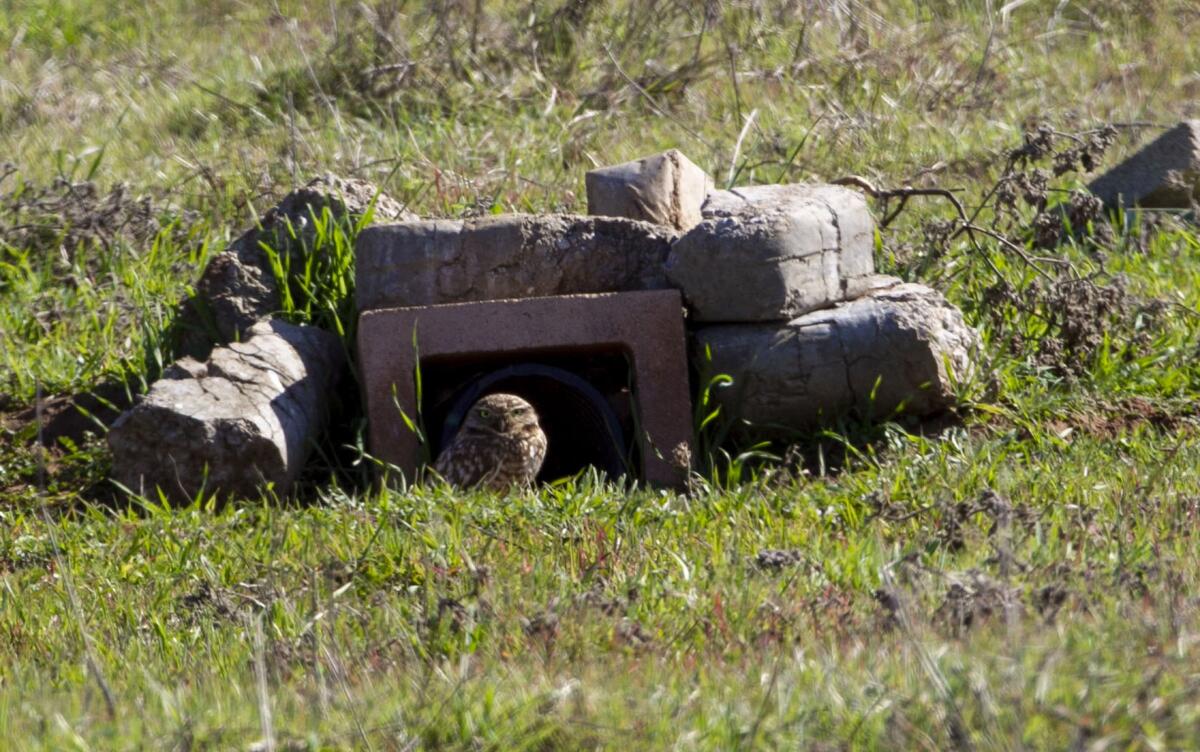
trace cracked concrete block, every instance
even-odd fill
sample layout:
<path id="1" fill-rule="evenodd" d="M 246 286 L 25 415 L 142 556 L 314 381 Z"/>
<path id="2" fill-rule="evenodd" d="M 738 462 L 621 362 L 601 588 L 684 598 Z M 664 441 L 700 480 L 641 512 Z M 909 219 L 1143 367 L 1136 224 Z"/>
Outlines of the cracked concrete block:
<path id="1" fill-rule="evenodd" d="M 732 375 L 734 384 L 713 393 L 726 416 L 751 423 L 753 432 L 769 436 L 784 436 L 823 425 L 849 411 L 884 419 L 899 409 L 908 414 L 928 415 L 949 407 L 954 399 L 951 378 L 962 380 L 971 373 L 979 341 L 977 333 L 964 322 L 961 312 L 933 290 L 918 284 L 902 283 L 872 291 L 861 298 L 779 324 L 716 325 L 698 329 L 693 336 L 693 360 L 704 370 Z M 712 350 L 712 364 L 703 363 L 705 347 Z"/>
<path id="2" fill-rule="evenodd" d="M 265 242 L 285 254 L 294 252 L 312 241 L 314 233 L 310 216 L 319 216 L 327 205 L 334 217 L 364 215 L 375 200 L 373 217 L 378 221 L 409 221 L 417 217 L 366 181 L 326 175 L 285 196 L 278 205 L 266 213 L 259 225 L 249 230 L 211 260 L 197 283 L 195 295 L 182 306 L 179 323 L 183 336 L 180 350 L 194 357 L 205 359 L 213 343 L 236 342 L 256 322 L 279 311 L 281 307 L 279 291 L 267 257 L 259 243 Z M 295 239 L 288 230 L 289 223 L 298 234 Z"/>
<path id="3" fill-rule="evenodd" d="M 312 443 L 326 420 L 327 396 L 344 362 L 344 352 L 338 337 L 320 329 L 272 320 L 253 324 L 245 341 L 214 349 L 206 363 L 187 357 L 170 366 L 139 403 L 121 416 L 108 433 L 115 479 L 133 491 L 154 499 L 156 486 L 175 502 L 187 502 L 200 490 L 223 497 L 254 497 L 265 483 L 272 483 L 276 492 L 285 495 L 301 472 Z"/>
<path id="4" fill-rule="evenodd" d="M 864 197 L 857 192 L 835 185 L 770 185 L 711 192 L 703 207 L 704 220 L 674 242 L 667 264 L 668 279 L 682 290 L 697 322 L 743 322 L 787 320 L 847 298 L 847 290 L 859 278 L 874 274 L 874 225 Z"/>
<path id="5" fill-rule="evenodd" d="M 368 228 L 359 235 L 356 247 L 356 293 L 358 310 L 559 295 L 668 288 L 663 265 L 675 234 L 670 228 L 622 218 L 563 215 L 506 215 L 466 220 L 433 220 Z"/>
<path id="6" fill-rule="evenodd" d="M 595 169 L 585 174 L 589 214 L 636 219 L 669 226 L 684 232 L 702 220 L 701 208 L 706 196 L 713 188 L 713 179 L 680 152 L 673 149 L 665 152 L 622 164 Z"/>
<path id="7" fill-rule="evenodd" d="M 871 274 L 863 276 L 853 277 L 847 281 L 844 288 L 845 298 L 848 302 L 867 295 L 903 284 L 903 280 L 895 276 L 878 274 Z"/>
<path id="8" fill-rule="evenodd" d="M 1090 184 L 1089 189 L 1109 207 L 1125 207 L 1192 209 L 1200 202 L 1200 120 L 1183 121 Z"/>

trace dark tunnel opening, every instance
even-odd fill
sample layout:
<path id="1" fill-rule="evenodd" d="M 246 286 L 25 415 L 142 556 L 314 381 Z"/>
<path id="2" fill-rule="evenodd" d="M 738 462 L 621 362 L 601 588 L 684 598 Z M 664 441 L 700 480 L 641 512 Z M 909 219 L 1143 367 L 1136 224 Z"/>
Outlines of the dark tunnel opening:
<path id="1" fill-rule="evenodd" d="M 505 392 L 518 395 L 533 404 L 547 438 L 547 456 L 537 480 L 545 482 L 574 475 L 591 465 L 615 480 L 629 473 L 639 477 L 640 460 L 637 449 L 632 386 L 632 370 L 627 353 L 620 349 L 588 349 L 561 351 L 526 352 L 484 357 L 434 359 L 421 362 L 422 380 L 426 390 L 422 408 L 433 458 L 450 442 L 471 405 L 487 394 Z"/>

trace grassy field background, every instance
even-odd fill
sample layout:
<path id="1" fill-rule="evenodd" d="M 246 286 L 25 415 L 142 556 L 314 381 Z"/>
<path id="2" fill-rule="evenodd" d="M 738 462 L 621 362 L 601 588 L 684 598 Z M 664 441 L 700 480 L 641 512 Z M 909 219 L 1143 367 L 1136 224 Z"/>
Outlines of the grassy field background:
<path id="1" fill-rule="evenodd" d="M 324 3 L 15 1 L 0 2 L 0 162 L 0 282 L 0 747 L 18 749 L 1081 749 L 1200 749 L 1200 485 L 1197 423 L 1200 236 L 1178 217 L 1098 217 L 1060 244 L 1039 242 L 1063 223 L 1046 206 L 1074 201 L 1092 154 L 1102 170 L 1182 118 L 1200 116 L 1200 10 L 1189 0 L 994 3 L 821 1 Z M 917 198 L 880 235 L 879 268 L 941 289 L 984 334 L 980 373 L 962 386 L 962 411 L 933 429 L 902 417 L 880 425 L 853 416 L 765 462 L 713 459 L 687 495 L 618 489 L 590 478 L 503 499 L 431 488 L 371 493 L 361 483 L 369 462 L 332 445 L 300 502 L 270 498 L 172 509 L 111 488 L 102 433 L 37 448 L 36 402 L 114 382 L 143 386 L 174 356 L 168 325 L 206 261 L 288 190 L 325 171 L 368 179 L 424 216 L 459 216 L 496 211 L 585 211 L 584 171 L 677 146 L 725 185 L 826 180 L 856 173 L 882 186 L 947 187 L 1000 238 L 948 237 L 949 203 Z M 347 248 L 354 231 L 341 227 L 327 240 Z"/>

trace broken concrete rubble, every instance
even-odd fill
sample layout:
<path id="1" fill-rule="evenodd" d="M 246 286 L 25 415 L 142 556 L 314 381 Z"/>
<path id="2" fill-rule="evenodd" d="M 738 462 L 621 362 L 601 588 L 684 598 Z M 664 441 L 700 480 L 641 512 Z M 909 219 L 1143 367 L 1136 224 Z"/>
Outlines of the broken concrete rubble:
<path id="1" fill-rule="evenodd" d="M 324 425 L 329 390 L 343 368 L 344 354 L 338 337 L 320 329 L 267 319 L 280 309 L 280 293 L 263 242 L 287 255 L 312 244 L 315 234 L 312 219 L 328 207 L 332 216 L 362 216 L 372 209 L 375 217 L 394 222 L 416 218 L 369 183 L 327 175 L 289 194 L 251 229 L 210 262 L 198 283 L 195 296 L 184 304 L 177 322 L 181 333 L 180 351 L 188 355 L 168 368 L 139 403 L 122 415 L 108 432 L 115 478 L 133 491 L 150 495 L 157 486 L 172 500 L 185 501 L 201 491 L 227 496 L 252 494 L 268 483 L 279 493 L 286 493 L 300 474 L 312 442 Z"/>
<path id="2" fill-rule="evenodd" d="M 588 172 L 585 177 L 589 214 L 635 219 L 672 227 L 684 232 L 702 220 L 701 207 L 713 185 L 712 179 L 678 150 L 673 149 L 665 152 L 622 164 L 599 168 Z"/>
<path id="3" fill-rule="evenodd" d="M 813 427 L 853 409 L 883 417 L 900 408 L 912 414 L 934 413 L 952 403 L 951 377 L 966 377 L 978 338 L 955 309 L 933 290 L 874 273 L 874 223 L 863 196 L 846 188 L 821 185 L 752 186 L 709 193 L 700 208 L 701 220 L 681 236 L 666 227 L 623 218 L 554 216 L 507 216 L 463 221 L 437 220 L 371 228 L 360 235 L 357 251 L 358 307 L 363 312 L 396 307 L 419 313 L 441 304 L 679 287 L 689 307 L 695 365 L 707 344 L 714 349 L 713 369 L 735 376 L 735 386 L 718 397 L 733 417 L 752 421 L 764 433 L 783 436 Z M 641 161 L 589 173 L 589 210 L 603 211 L 602 191 L 611 189 L 616 213 L 645 216 L 618 203 L 640 193 L 638 181 L 668 166 Z M 535 335 L 521 335 L 522 351 L 537 347 L 539 332 L 557 332 L 554 322 L 533 323 Z M 368 353 L 369 342 L 360 341 L 360 351 Z"/>
<path id="4" fill-rule="evenodd" d="M 359 310 L 571 294 L 668 288 L 663 267 L 675 232 L 658 225 L 621 218 L 562 215 L 505 215 L 469 220 L 432 220 L 367 228 L 359 236 L 356 248 L 356 291 Z"/>
<path id="5" fill-rule="evenodd" d="M 249 230 L 211 260 L 196 285 L 196 294 L 184 304 L 179 322 L 182 335 L 181 352 L 203 360 L 212 344 L 237 341 L 255 322 L 280 310 L 281 304 L 275 278 L 261 243 L 266 243 L 284 254 L 293 253 L 314 238 L 311 216 L 319 216 L 327 206 L 334 217 L 364 215 L 374 205 L 374 219 L 385 221 L 407 221 L 416 217 L 367 182 L 328 175 L 310 181 L 305 187 L 289 193 L 278 205 L 266 213 L 259 225 Z"/>
<path id="6" fill-rule="evenodd" d="M 134 492 L 154 499 L 156 487 L 174 502 L 186 502 L 201 492 L 225 497 L 254 495 L 269 483 L 276 493 L 286 494 L 300 473 L 310 449 L 326 421 L 327 395 L 345 359 L 339 338 L 320 329 L 273 320 L 257 323 L 248 330 L 246 341 L 214 349 L 207 363 L 185 358 L 170 366 L 139 403 L 120 417 L 108 433 L 116 480 Z"/>
<path id="7" fill-rule="evenodd" d="M 334 215 L 362 215 L 375 200 L 375 218 L 393 222 L 361 231 L 355 249 L 358 312 L 380 312 L 363 320 L 358 346 L 372 384 L 407 384 L 395 363 L 370 360 L 397 347 L 390 335 L 410 344 L 412 333 L 385 327 L 410 315 L 441 316 L 431 305 L 511 301 L 445 319 L 446 357 L 461 343 L 474 343 L 475 367 L 491 364 L 608 347 L 636 353 L 629 341 L 661 329 L 681 308 L 677 293 L 640 328 L 610 332 L 616 322 L 636 321 L 639 309 L 618 301 L 583 312 L 573 295 L 679 288 L 689 309 L 694 364 L 734 376 L 735 385 L 716 395 L 728 416 L 754 424 L 759 435 L 790 436 L 851 410 L 880 417 L 902 408 L 912 414 L 934 413 L 952 403 L 952 378 L 968 375 L 978 338 L 954 308 L 934 291 L 874 273 L 874 224 L 862 195 L 842 187 L 815 185 L 758 186 L 711 192 L 711 180 L 676 151 L 588 174 L 589 208 L 595 213 L 626 216 L 514 215 L 456 220 L 418 221 L 368 184 L 325 177 L 290 195 L 207 266 L 183 318 L 210 324 L 185 350 L 209 361 L 185 358 L 167 370 L 142 401 L 118 420 L 109 433 L 115 478 L 134 491 L 150 495 L 157 486 L 172 500 L 188 500 L 201 491 L 227 496 L 253 496 L 266 484 L 286 494 L 301 472 L 308 449 L 323 426 L 328 391 L 342 366 L 341 342 L 329 332 L 265 320 L 280 308 L 280 292 L 262 243 L 291 255 L 314 238 L 310 214 L 328 206 Z M 655 435 L 644 480 L 675 483 L 688 465 L 686 436 L 670 434 L 664 447 Z M 687 405 L 686 380 L 649 367 L 638 372 L 635 392 L 659 405 Z M 371 425 L 372 452 L 390 458 L 400 445 L 384 426 Z M 372 392 L 372 423 L 389 410 L 387 396 Z M 651 471 L 658 459 L 671 465 L 670 472 Z M 649 349 L 662 355 L 672 349 L 660 342 Z M 711 365 L 701 361 L 706 348 L 714 352 Z M 479 323 L 455 335 L 463 321 Z M 504 318 L 510 307 L 523 315 Z"/>
<path id="8" fill-rule="evenodd" d="M 1088 188 L 1109 207 L 1134 207 L 1190 210 L 1200 203 L 1200 120 L 1187 120 L 1182 122 L 1094 181 Z"/>
<path id="9" fill-rule="evenodd" d="M 851 410 L 877 418 L 887 418 L 898 410 L 915 415 L 933 414 L 954 404 L 953 382 L 971 374 L 973 354 L 978 346 L 978 334 L 964 323 L 961 313 L 936 292 L 922 285 L 902 283 L 874 290 L 862 298 L 825 310 L 809 313 L 784 324 L 748 324 L 707 326 L 693 332 L 693 349 L 700 364 L 706 349 L 712 352 L 711 372 L 731 375 L 734 384 L 714 393 L 726 417 L 751 423 L 756 434 L 784 437 L 819 426 Z"/>
<path id="10" fill-rule="evenodd" d="M 836 186 L 814 185 L 752 186 L 710 194 L 703 207 L 704 220 L 674 243 L 666 266 L 670 282 L 681 289 L 697 321 L 708 322 L 784 321 L 847 298 L 847 290 L 857 279 L 874 274 L 874 224 L 865 201 L 859 193 Z"/>

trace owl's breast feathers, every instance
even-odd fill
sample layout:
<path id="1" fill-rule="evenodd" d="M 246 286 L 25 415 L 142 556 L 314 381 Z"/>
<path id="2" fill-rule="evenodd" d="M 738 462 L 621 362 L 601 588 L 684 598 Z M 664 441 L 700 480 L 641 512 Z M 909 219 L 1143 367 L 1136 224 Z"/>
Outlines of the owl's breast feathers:
<path id="1" fill-rule="evenodd" d="M 450 484 L 464 488 L 479 485 L 495 490 L 505 490 L 514 485 L 526 486 L 532 484 L 544 460 L 547 442 L 544 432 L 535 425 L 521 435 L 459 435 L 440 455 L 435 465 L 437 472 Z"/>

